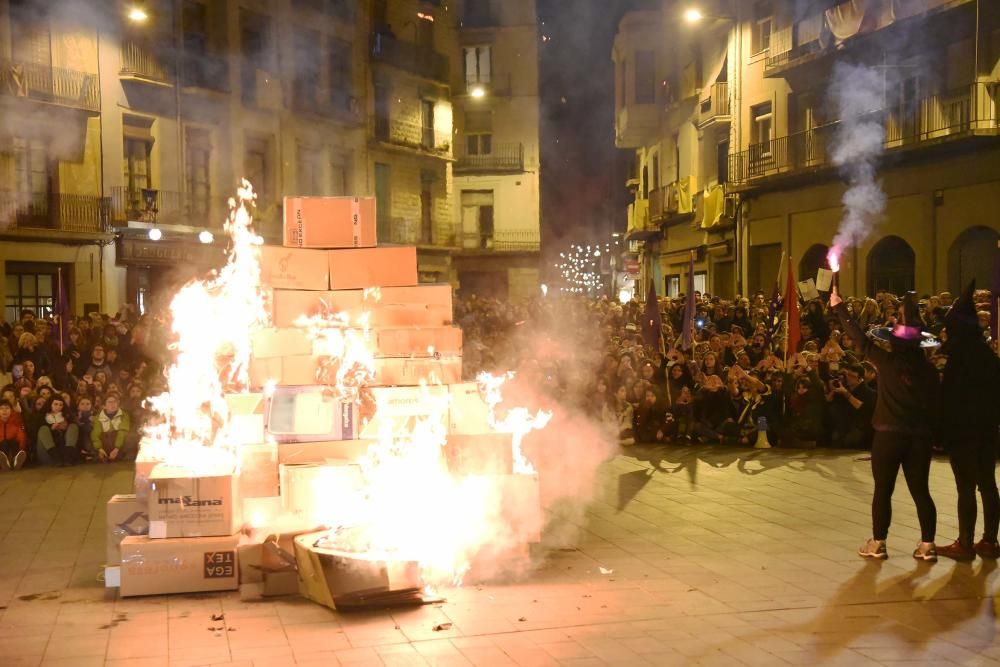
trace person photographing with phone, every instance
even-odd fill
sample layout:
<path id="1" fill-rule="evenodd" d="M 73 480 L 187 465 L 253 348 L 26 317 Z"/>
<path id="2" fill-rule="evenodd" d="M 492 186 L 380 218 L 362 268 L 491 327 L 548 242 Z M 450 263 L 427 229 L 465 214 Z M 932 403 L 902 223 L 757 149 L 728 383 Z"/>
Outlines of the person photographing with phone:
<path id="1" fill-rule="evenodd" d="M 873 534 L 859 550 L 859 555 L 867 558 L 884 559 L 888 557 L 886 542 L 892 514 L 891 499 L 900 468 L 902 467 L 907 486 L 916 506 L 921 532 L 920 541 L 913 553 L 914 558 L 927 561 L 937 561 L 935 538 L 937 514 L 935 505 L 929 491 L 929 475 L 932 452 L 932 442 L 940 390 L 937 371 L 924 355 L 923 348 L 936 346 L 937 342 L 923 333 L 918 309 L 912 293 L 905 296 L 900 306 L 895 326 L 874 329 L 871 336 L 889 344 L 888 352 L 865 334 L 850 314 L 835 285 L 830 295 L 830 305 L 844 329 L 878 370 L 877 398 L 872 419 L 874 433 L 871 462 L 874 485 L 872 505 Z"/>

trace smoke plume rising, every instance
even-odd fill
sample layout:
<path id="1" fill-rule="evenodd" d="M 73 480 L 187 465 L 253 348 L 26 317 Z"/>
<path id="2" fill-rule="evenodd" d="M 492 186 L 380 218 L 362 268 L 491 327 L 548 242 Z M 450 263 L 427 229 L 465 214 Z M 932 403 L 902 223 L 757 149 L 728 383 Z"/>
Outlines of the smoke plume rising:
<path id="1" fill-rule="evenodd" d="M 839 167 L 849 186 L 843 197 L 844 214 L 829 254 L 831 267 L 836 267 L 840 255 L 844 248 L 858 245 L 866 238 L 885 210 L 886 196 L 877 180 L 876 164 L 884 149 L 885 131 L 882 112 L 885 84 L 883 71 L 860 64 L 838 63 L 834 68 L 829 98 L 841 121 L 834 140 L 831 155 L 833 163 Z"/>

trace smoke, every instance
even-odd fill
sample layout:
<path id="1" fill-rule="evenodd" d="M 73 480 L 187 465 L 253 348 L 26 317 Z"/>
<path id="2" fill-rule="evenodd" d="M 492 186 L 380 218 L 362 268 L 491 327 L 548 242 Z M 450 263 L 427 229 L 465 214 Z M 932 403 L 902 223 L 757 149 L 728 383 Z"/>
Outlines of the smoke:
<path id="1" fill-rule="evenodd" d="M 886 208 L 886 196 L 877 180 L 877 162 L 884 150 L 885 130 L 882 111 L 886 82 L 883 71 L 860 64 L 837 63 L 834 68 L 832 82 L 828 91 L 831 104 L 835 106 L 840 123 L 834 141 L 831 155 L 833 163 L 839 167 L 849 186 L 843 197 L 844 214 L 829 254 L 831 267 L 835 267 L 844 248 L 855 246 L 863 242 Z"/>

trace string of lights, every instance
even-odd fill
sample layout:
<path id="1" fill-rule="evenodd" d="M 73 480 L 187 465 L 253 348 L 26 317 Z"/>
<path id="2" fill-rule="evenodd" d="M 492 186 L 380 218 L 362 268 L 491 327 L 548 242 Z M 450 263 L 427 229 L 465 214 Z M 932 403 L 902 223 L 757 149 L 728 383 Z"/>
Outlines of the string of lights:
<path id="1" fill-rule="evenodd" d="M 610 273 L 602 268 L 602 262 L 611 254 L 611 243 L 584 245 L 571 244 L 567 250 L 559 253 L 560 261 L 553 264 L 559 272 L 564 284 L 559 288 L 561 292 L 568 293 L 585 294 L 589 296 L 597 296 L 607 292 Z"/>

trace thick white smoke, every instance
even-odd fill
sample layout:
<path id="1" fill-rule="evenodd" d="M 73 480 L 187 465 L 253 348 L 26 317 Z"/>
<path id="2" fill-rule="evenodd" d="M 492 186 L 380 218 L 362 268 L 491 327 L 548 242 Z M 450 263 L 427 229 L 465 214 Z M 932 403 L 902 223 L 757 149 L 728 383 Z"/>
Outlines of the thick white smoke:
<path id="1" fill-rule="evenodd" d="M 834 69 L 828 98 L 836 108 L 841 123 L 834 138 L 831 154 L 832 160 L 848 181 L 849 187 L 843 196 L 844 214 L 829 254 L 831 267 L 837 270 L 839 257 L 844 248 L 858 245 L 865 239 L 886 208 L 886 196 L 877 180 L 876 164 L 884 149 L 885 131 L 882 112 L 886 78 L 881 70 L 862 65 L 838 63 Z"/>

